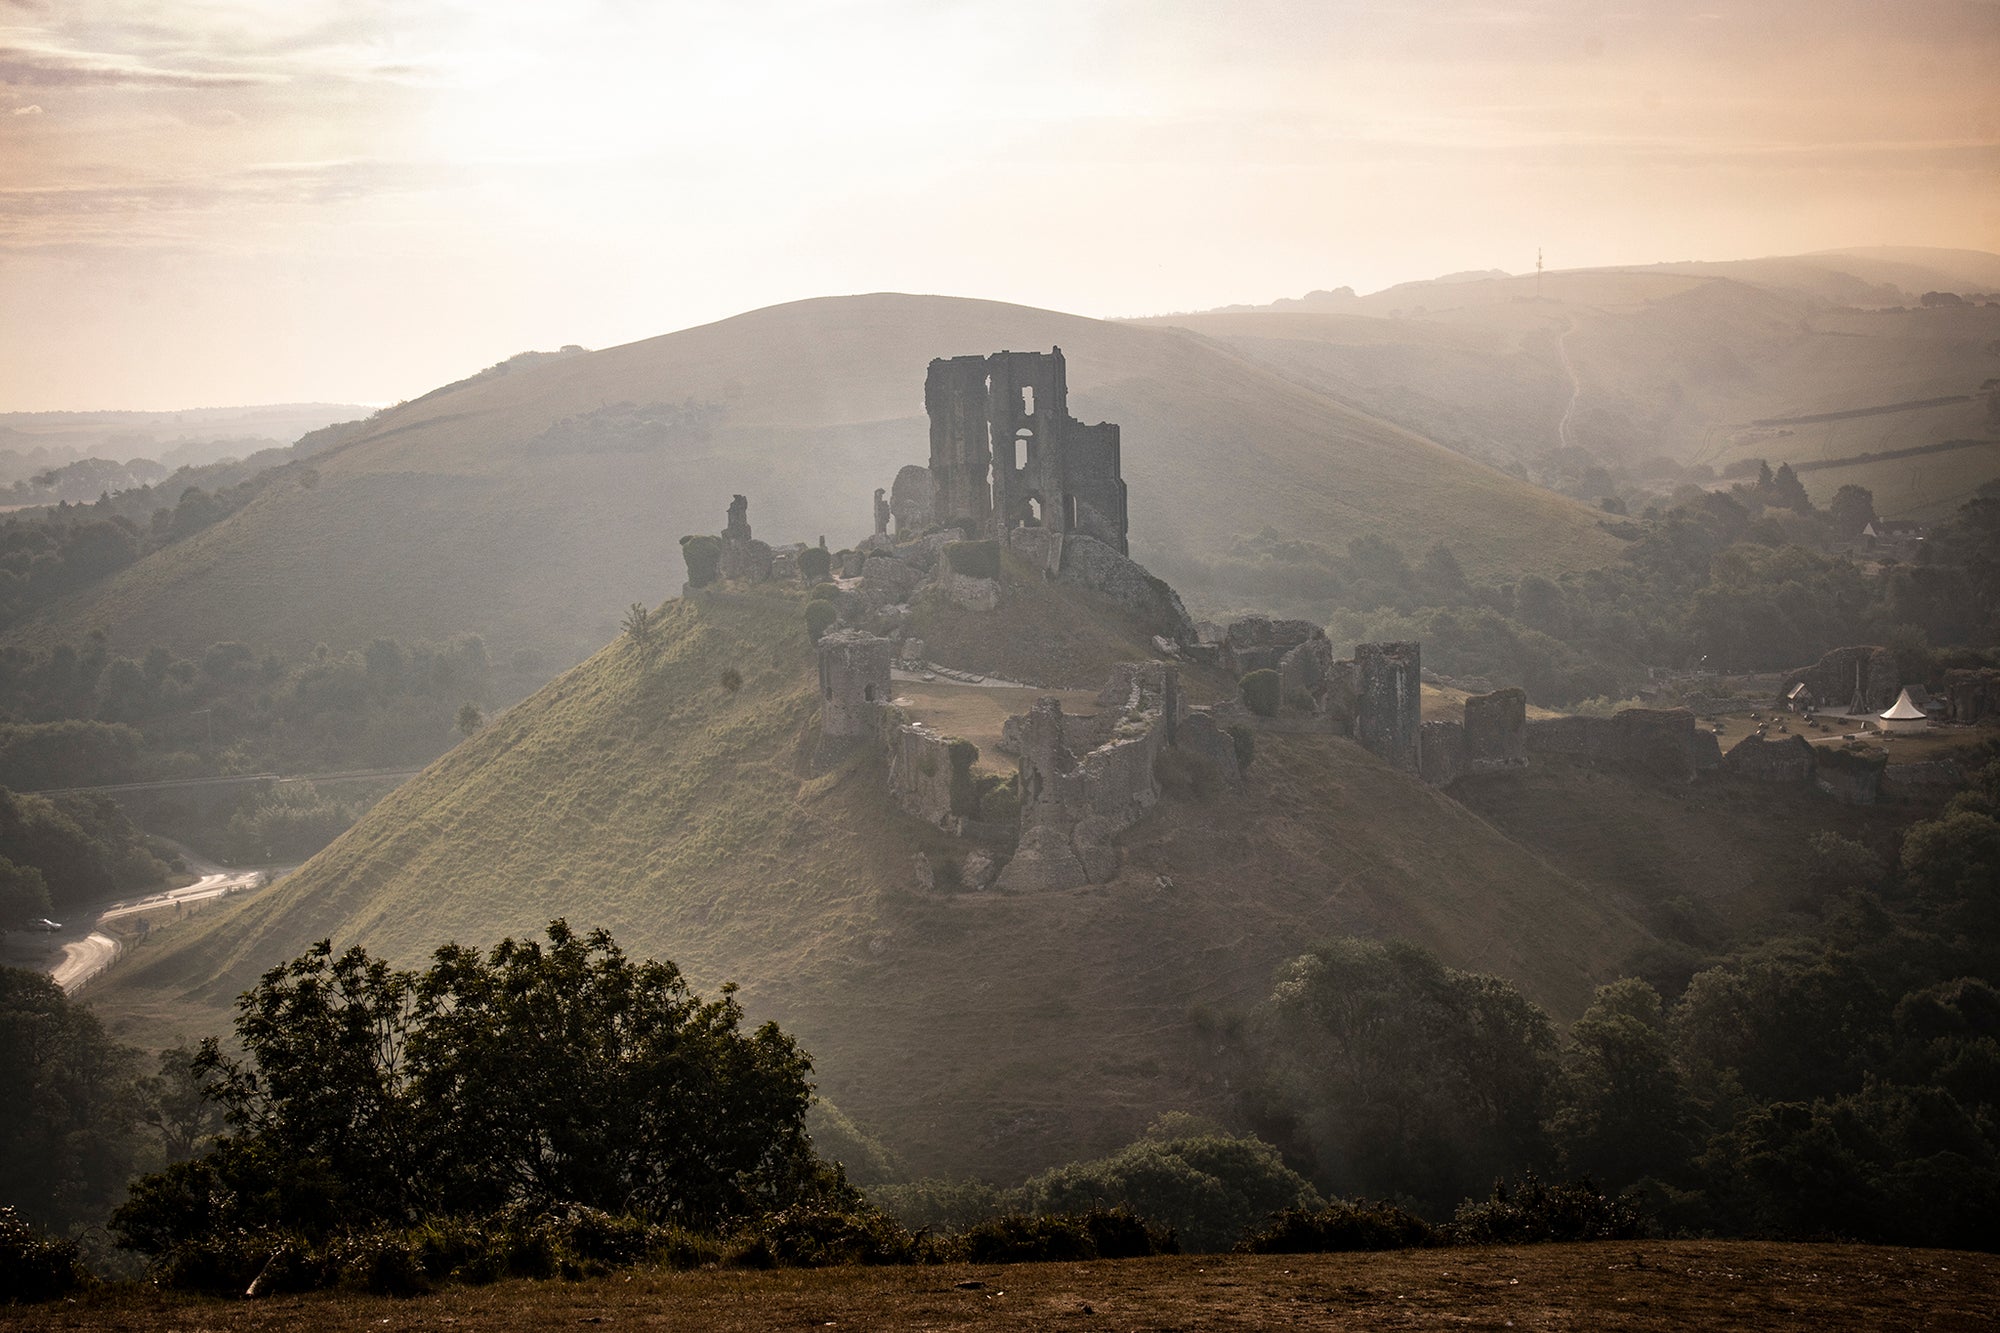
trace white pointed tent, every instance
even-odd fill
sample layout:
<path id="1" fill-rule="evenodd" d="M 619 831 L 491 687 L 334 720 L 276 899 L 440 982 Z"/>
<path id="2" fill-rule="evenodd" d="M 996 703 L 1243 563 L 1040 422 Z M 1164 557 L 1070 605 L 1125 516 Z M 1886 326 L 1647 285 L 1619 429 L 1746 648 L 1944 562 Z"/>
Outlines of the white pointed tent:
<path id="1" fill-rule="evenodd" d="M 1904 688 L 1900 693 L 1896 703 L 1878 715 L 1878 724 L 1884 732 L 1904 732 L 1922 730 L 1930 724 L 1927 714 L 1912 701 L 1908 688 Z"/>

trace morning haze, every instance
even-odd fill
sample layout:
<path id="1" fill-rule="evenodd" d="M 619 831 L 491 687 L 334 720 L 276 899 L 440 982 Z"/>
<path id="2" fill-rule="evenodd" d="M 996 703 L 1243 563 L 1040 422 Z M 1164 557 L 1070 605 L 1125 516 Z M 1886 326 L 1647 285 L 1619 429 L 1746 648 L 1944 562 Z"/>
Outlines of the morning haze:
<path id="1" fill-rule="evenodd" d="M 445 1320 L 509 1327 L 668 1316 L 696 1326 L 1357 1327 L 1387 1320 L 1630 1328 L 1983 1326 L 2000 1306 L 2000 170 L 2000 4 L 1303 4 L 779 3 L 712 13 L 634 6 L 0 0 L 0 1088 L 0 1326 Z"/>

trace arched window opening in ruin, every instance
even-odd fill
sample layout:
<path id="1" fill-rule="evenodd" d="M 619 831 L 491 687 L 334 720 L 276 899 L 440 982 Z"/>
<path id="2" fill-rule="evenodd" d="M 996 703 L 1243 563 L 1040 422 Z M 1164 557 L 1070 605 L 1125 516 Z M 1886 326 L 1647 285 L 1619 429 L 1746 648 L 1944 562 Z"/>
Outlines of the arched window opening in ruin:
<path id="1" fill-rule="evenodd" d="M 1077 497 L 1073 494 L 1064 496 L 1065 531 L 1073 532 L 1078 528 L 1077 511 Z"/>
<path id="2" fill-rule="evenodd" d="M 1017 471 L 1025 470 L 1028 465 L 1029 446 L 1032 439 L 1032 431 L 1024 428 L 1016 433 L 1015 444 L 1014 466 Z"/>
<path id="3" fill-rule="evenodd" d="M 1043 517 L 1042 504 L 1038 498 L 1030 497 L 1027 503 L 1027 509 L 1026 526 L 1039 527 L 1043 525 Z"/>
<path id="4" fill-rule="evenodd" d="M 872 683 L 869 683 L 864 686 L 864 700 L 870 702 L 874 702 L 876 698 L 875 689 Z"/>
<path id="5" fill-rule="evenodd" d="M 1022 411 L 1024 415 L 1032 416 L 1035 412 L 1034 397 L 1034 390 L 1032 386 L 1022 386 L 1021 391 Z"/>
<path id="6" fill-rule="evenodd" d="M 1031 803 L 1040 799 L 1042 787 L 1042 780 L 1039 773 L 1030 773 L 1028 785 L 1029 799 Z"/>

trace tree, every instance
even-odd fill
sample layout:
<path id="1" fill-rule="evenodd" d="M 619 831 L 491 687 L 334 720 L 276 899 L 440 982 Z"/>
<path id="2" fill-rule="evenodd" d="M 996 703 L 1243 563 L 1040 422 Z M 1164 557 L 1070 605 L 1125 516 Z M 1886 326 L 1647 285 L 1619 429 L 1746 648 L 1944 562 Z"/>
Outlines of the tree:
<path id="1" fill-rule="evenodd" d="M 1592 1004 L 1570 1030 L 1565 1056 L 1565 1103 L 1553 1126 L 1568 1171 L 1589 1177 L 1616 1190 L 1647 1176 L 1671 1177 L 1684 1170 L 1695 1147 L 1693 1107 L 1674 1060 L 1664 1024 L 1660 996 L 1644 981 L 1628 978 L 1598 989 Z"/>
<path id="2" fill-rule="evenodd" d="M 0 856 L 0 935 L 44 917 L 52 910 L 45 881 L 39 871 L 31 867 L 22 867 Z"/>
<path id="3" fill-rule="evenodd" d="M 630 605 L 622 623 L 623 630 L 627 637 L 643 651 L 650 650 L 655 643 L 657 626 L 653 614 L 643 603 L 635 602 Z"/>
<path id="4" fill-rule="evenodd" d="M 233 1232 L 279 1229 L 318 1239 L 336 1229 L 484 1212 L 518 1202 L 536 1208 L 572 1203 L 702 1229 L 837 1189 L 805 1136 L 810 1059 L 771 1023 L 746 1034 L 733 993 L 709 1002 L 693 995 L 671 962 L 630 962 L 602 930 L 578 937 L 560 919 L 549 926 L 546 942 L 505 940 L 490 952 L 447 944 L 424 973 L 399 971 L 355 948 L 336 957 L 326 941 L 266 975 L 238 1004 L 239 1059 L 207 1040 L 191 1067 L 225 1111 L 229 1129 L 200 1156 L 140 1180 L 112 1222 L 123 1244 L 154 1255 Z"/>
<path id="5" fill-rule="evenodd" d="M 99 1222 L 122 1190 L 130 1172 L 135 1149 L 129 1085 L 134 1053 L 110 1039 L 90 1011 L 70 1001 L 49 977 L 17 969 L 0 969 L 0 1202 L 15 1207 L 33 1224 L 56 1229 Z"/>
<path id="6" fill-rule="evenodd" d="M 455 726 L 461 735 L 469 738 L 485 726 L 486 718 L 476 703 L 468 701 L 461 705 L 456 715 Z"/>
<path id="7" fill-rule="evenodd" d="M 1828 511 L 1836 534 L 1843 537 L 1857 537 L 1867 525 L 1876 521 L 1877 515 L 1874 507 L 1872 492 L 1867 488 L 1850 483 L 1842 485 L 1829 502 Z"/>
<path id="8" fill-rule="evenodd" d="M 1545 1166 L 1551 1156 L 1542 1125 L 1555 1089 L 1556 1045 L 1548 1017 L 1503 980 L 1448 969 L 1420 947 L 1347 938 L 1314 950 L 1288 965 L 1263 1012 L 1266 1079 L 1278 1114 L 1292 1116 L 1320 1162 L 1320 1184 L 1334 1193 L 1401 1194 L 1443 1208 L 1478 1190 L 1497 1175 Z"/>
<path id="9" fill-rule="evenodd" d="M 1093 1207 L 1125 1207 L 1155 1225 L 1172 1227 L 1183 1247 L 1195 1251 L 1224 1251 L 1252 1227 L 1283 1209 L 1315 1209 L 1323 1202 L 1305 1179 L 1287 1167 L 1274 1147 L 1253 1137 L 1236 1137 L 1212 1129 L 1198 1134 L 1148 1137 L 1107 1158 L 1060 1167 L 1033 1178 L 1021 1188 L 1027 1210 L 1044 1214 L 1083 1212 Z"/>

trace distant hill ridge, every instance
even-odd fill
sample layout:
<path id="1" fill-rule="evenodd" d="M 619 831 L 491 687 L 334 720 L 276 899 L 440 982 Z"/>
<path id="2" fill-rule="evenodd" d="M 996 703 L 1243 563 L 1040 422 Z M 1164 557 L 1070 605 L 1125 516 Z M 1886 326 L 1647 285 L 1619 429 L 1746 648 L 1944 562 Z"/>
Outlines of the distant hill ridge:
<path id="1" fill-rule="evenodd" d="M 292 652 L 389 636 L 433 642 L 460 632 L 483 632 L 502 661 L 521 653 L 554 664 L 578 659 L 611 634 L 621 607 L 679 585 L 678 536 L 712 528 L 714 496 L 754 490 L 764 524 L 808 538 L 868 531 L 870 495 L 925 450 L 923 370 L 933 357 L 1060 345 L 1069 353 L 1075 415 L 1121 422 L 1137 557 L 1193 559 L 1263 525 L 1339 545 L 1359 535 L 1390 536 L 1414 551 L 1447 540 L 1469 572 L 1579 569 L 1603 563 L 1619 549 L 1588 507 L 1523 484 L 1374 415 L 1291 382 L 1202 337 L 1009 305 L 953 298 L 878 294 L 799 301 L 622 347 L 550 357 L 476 377 L 375 416 L 358 435 L 314 455 L 312 482 L 277 486 L 215 528 L 160 552 L 10 633 L 13 641 L 73 640 L 102 627 L 120 650 L 166 641 L 187 652 L 232 637 Z M 629 432 L 619 448 L 576 447 L 598 426 Z M 646 434 L 644 419 L 670 410 L 677 425 Z"/>

